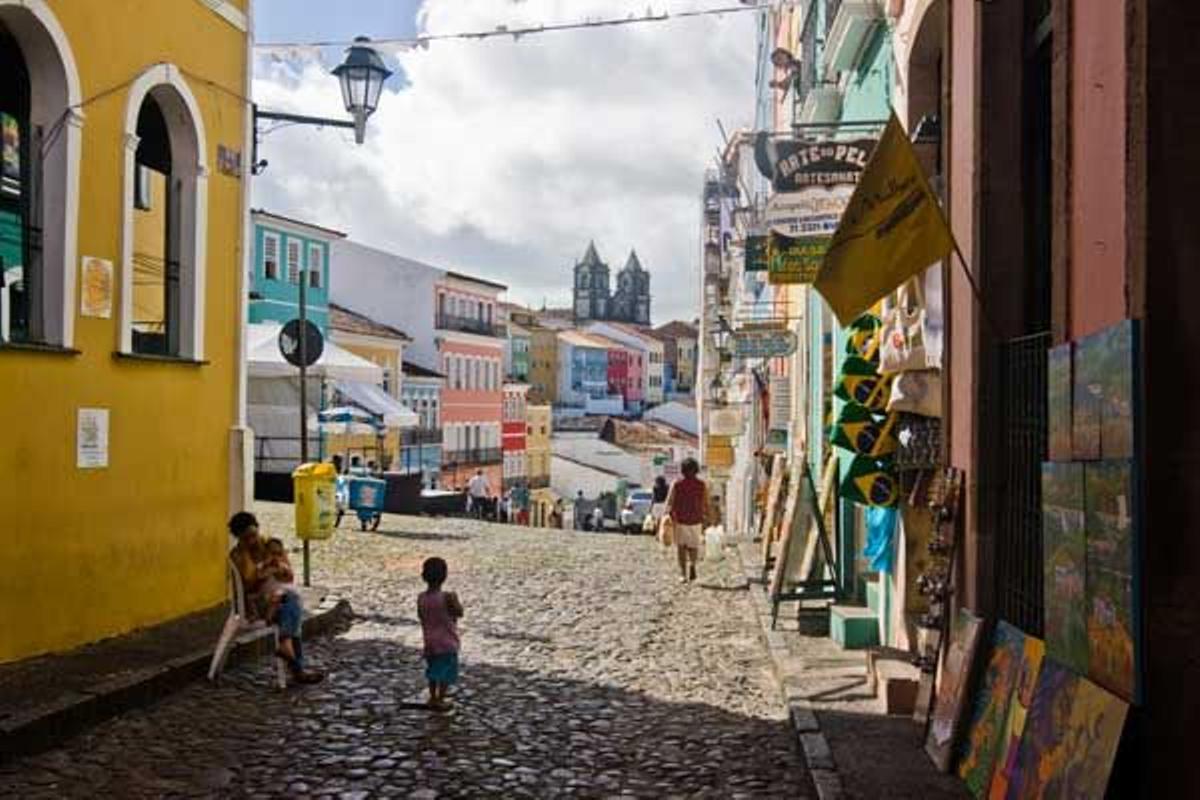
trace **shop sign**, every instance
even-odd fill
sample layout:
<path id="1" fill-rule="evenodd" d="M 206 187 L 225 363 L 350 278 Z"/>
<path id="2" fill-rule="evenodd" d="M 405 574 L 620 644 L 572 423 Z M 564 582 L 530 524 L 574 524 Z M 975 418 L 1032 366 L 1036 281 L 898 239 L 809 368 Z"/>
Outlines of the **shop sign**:
<path id="1" fill-rule="evenodd" d="M 744 249 L 745 253 L 744 272 L 755 272 L 768 271 L 767 248 L 768 240 L 766 235 L 751 235 L 746 238 Z"/>
<path id="2" fill-rule="evenodd" d="M 803 236 L 832 235 L 836 231 L 854 190 L 854 185 L 843 185 L 826 188 L 807 189 L 803 191 L 775 194 L 768 200 L 764 216 L 766 227 L 771 231 L 788 236 Z"/>
<path id="3" fill-rule="evenodd" d="M 738 407 L 717 408 L 710 412 L 709 423 L 709 436 L 738 436 L 744 432 L 745 420 L 742 408 Z"/>
<path id="4" fill-rule="evenodd" d="M 769 412 L 768 421 L 770 430 L 782 430 L 786 433 L 789 427 L 791 418 L 791 382 L 789 376 L 776 376 L 770 377 L 769 388 Z"/>
<path id="5" fill-rule="evenodd" d="M 768 279 L 770 284 L 810 284 L 815 281 L 822 268 L 831 240 L 829 235 L 789 237 L 772 232 L 768 247 L 769 274 Z"/>
<path id="6" fill-rule="evenodd" d="M 857 183 L 878 141 L 872 137 L 844 141 L 802 142 L 791 139 L 771 139 L 767 134 L 760 134 L 755 140 L 755 161 L 763 175 L 771 179 L 776 192 L 792 192 L 807 188 Z"/>
<path id="7" fill-rule="evenodd" d="M 733 339 L 735 356 L 739 358 L 764 358 L 785 357 L 794 353 L 797 348 L 797 338 L 794 332 L 787 330 L 779 331 L 740 331 L 735 333 Z"/>
<path id="8" fill-rule="evenodd" d="M 710 444 L 707 451 L 705 461 L 707 467 L 731 467 L 734 462 L 734 452 L 732 447 L 719 445 Z"/>

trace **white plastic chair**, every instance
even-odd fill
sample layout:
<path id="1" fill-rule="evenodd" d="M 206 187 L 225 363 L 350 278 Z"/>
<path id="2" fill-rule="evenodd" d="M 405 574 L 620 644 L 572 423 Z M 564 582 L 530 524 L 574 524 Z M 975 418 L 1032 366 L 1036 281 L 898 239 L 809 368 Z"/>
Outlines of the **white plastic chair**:
<path id="1" fill-rule="evenodd" d="M 217 643 L 208 672 L 208 680 L 215 682 L 223 670 L 230 651 L 236 638 L 247 631 L 266 628 L 270 628 L 272 643 L 272 658 L 274 665 L 276 688 L 285 689 L 287 685 L 287 666 L 286 661 L 275 654 L 279 645 L 278 629 L 262 620 L 251 620 L 247 612 L 244 585 L 239 571 L 233 561 L 227 562 L 230 594 L 230 614 L 225 623 Z"/>

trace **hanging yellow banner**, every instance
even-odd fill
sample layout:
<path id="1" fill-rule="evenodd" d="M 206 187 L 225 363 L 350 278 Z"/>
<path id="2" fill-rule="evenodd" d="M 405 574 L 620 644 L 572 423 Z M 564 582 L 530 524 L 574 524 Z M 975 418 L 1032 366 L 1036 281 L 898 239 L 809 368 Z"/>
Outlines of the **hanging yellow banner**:
<path id="1" fill-rule="evenodd" d="M 841 324 L 846 325 L 880 299 L 952 252 L 954 245 L 953 237 L 901 124 L 893 114 L 853 194 L 830 244 L 814 286 L 828 302 Z"/>

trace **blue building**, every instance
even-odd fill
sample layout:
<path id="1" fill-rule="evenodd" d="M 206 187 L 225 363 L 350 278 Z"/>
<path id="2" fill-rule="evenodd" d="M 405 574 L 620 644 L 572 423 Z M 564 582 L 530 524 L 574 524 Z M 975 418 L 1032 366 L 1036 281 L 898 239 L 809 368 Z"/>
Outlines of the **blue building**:
<path id="1" fill-rule="evenodd" d="M 286 322 L 299 316 L 299 286 L 301 278 L 306 281 L 307 316 L 324 334 L 328 335 L 329 309 L 330 254 L 332 241 L 346 237 L 344 233 L 261 210 L 252 210 L 254 259 L 249 308 L 250 323 L 273 322 Z"/>
<path id="2" fill-rule="evenodd" d="M 437 488 L 437 482 L 441 469 L 443 437 L 441 427 L 441 394 L 446 378 L 442 373 L 430 370 L 405 360 L 402 365 L 403 375 L 400 392 L 401 402 L 419 416 L 418 428 L 403 432 L 399 470 L 408 473 L 420 473 L 423 477 L 422 482 L 425 488 Z"/>

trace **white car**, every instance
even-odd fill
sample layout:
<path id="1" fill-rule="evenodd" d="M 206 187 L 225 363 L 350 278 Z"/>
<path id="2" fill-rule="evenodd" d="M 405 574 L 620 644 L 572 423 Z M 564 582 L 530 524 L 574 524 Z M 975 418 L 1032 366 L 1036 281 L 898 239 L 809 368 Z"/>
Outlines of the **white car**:
<path id="1" fill-rule="evenodd" d="M 649 490 L 634 490 L 628 497 L 624 507 L 620 513 L 620 520 L 621 528 L 627 533 L 636 533 L 642 531 L 645 518 L 649 514 L 653 504 L 653 492 Z"/>

